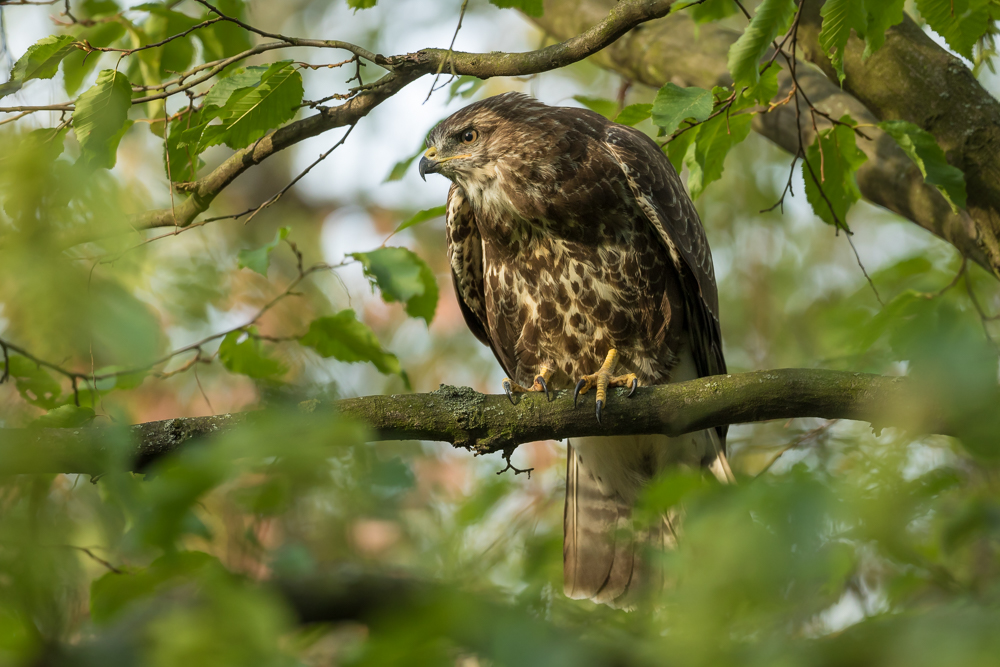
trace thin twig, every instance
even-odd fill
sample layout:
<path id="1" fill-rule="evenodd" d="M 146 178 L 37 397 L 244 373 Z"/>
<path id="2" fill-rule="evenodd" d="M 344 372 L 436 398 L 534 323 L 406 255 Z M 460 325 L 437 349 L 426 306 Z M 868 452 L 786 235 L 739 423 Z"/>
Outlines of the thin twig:
<path id="1" fill-rule="evenodd" d="M 446 56 L 440 62 L 430 89 L 424 103 L 428 101 L 433 93 L 437 90 L 436 85 L 446 62 L 451 64 L 452 76 L 449 82 L 456 76 L 454 70 L 454 64 L 452 60 L 454 46 L 457 36 L 460 31 L 469 0 L 463 0 L 461 5 L 459 19 L 451 40 Z"/>

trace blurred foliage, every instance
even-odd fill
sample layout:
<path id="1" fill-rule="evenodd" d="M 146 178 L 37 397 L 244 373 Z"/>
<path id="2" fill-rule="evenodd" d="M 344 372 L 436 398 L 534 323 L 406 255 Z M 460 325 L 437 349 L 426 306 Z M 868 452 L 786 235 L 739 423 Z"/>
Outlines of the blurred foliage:
<path id="1" fill-rule="evenodd" d="M 494 474 L 500 466 L 430 443 L 367 443 L 364 429 L 325 410 L 333 397 L 462 384 L 495 391 L 500 370 L 467 330 L 451 289 L 440 208 L 421 202 L 391 210 L 362 199 L 308 198 L 293 188 L 244 225 L 247 215 L 300 172 L 291 159 L 271 158 L 224 190 L 210 212 L 219 219 L 185 229 L 133 230 L 130 215 L 183 202 L 184 186 L 265 133 L 297 118 L 323 73 L 300 65 L 315 52 L 229 63 L 185 97 L 131 103 L 193 67 L 239 54 L 260 40 L 230 21 L 210 23 L 166 44 L 126 55 L 78 50 L 73 44 L 130 49 L 158 42 L 214 17 L 204 6 L 190 0 L 125 6 L 110 0 L 74 0 L 51 34 L 17 56 L 0 94 L 9 106 L 77 97 L 75 107 L 0 125 L 0 376 L 0 428 L 111 425 L 260 408 L 252 424 L 129 473 L 126 430 L 109 431 L 104 476 L 18 475 L 0 479 L 0 665 L 697 665 L 993 665 L 1000 650 L 1000 500 L 996 338 L 1000 296 L 997 281 L 912 225 L 856 201 L 854 121 L 823 131 L 805 158 L 822 178 L 788 170 L 790 159 L 748 131 L 757 103 L 774 97 L 778 64 L 761 68 L 763 50 L 787 28 L 795 2 L 764 0 L 732 57 L 738 89 L 629 88 L 587 63 L 509 84 L 558 103 L 569 99 L 658 137 L 693 189 L 712 244 L 719 279 L 727 360 L 732 371 L 801 366 L 913 375 L 933 387 L 963 423 L 957 439 L 814 420 L 735 426 L 728 440 L 742 484 L 725 488 L 690 473 L 669 473 L 648 488 L 635 515 L 640 522 L 682 506 L 685 526 L 678 550 L 662 554 L 668 589 L 630 614 L 562 596 L 562 448 L 552 443 L 527 444 L 514 455 L 536 469 L 531 478 Z M 350 39 L 385 53 L 399 52 L 391 37 L 431 30 L 387 0 L 244 2 L 224 0 L 215 4 L 226 15 L 289 34 Z M 988 0 L 920 1 L 922 17 L 958 51 L 989 65 L 997 4 Z M 837 55 L 852 27 L 874 51 L 901 15 L 902 2 L 829 2 L 824 44 Z M 884 126 L 956 207 L 964 206 L 964 183 L 930 136 L 903 122 Z M 388 184 L 373 190 L 411 175 L 428 128 L 406 118 L 363 120 L 412 125 Z M 461 102 L 501 91 L 498 84 L 462 76 L 437 95 Z M 746 24 L 732 2 L 709 0 L 687 8 L 697 20 Z M 310 619 L 286 583 L 326 596 L 337 613 Z M 3 6 L 8 31 L 59 9 Z M 472 1 L 466 19 L 495 21 L 501 10 Z M 538 14 L 537 0 L 495 0 L 492 4 Z M 366 248 L 331 248 L 333 238 L 375 239 Z M 820 182 L 837 216 L 823 215 Z M 449 38 L 461 3 L 446 11 Z M 322 33 L 332 15 L 343 34 Z M 857 263 L 869 272 L 882 306 Z"/>

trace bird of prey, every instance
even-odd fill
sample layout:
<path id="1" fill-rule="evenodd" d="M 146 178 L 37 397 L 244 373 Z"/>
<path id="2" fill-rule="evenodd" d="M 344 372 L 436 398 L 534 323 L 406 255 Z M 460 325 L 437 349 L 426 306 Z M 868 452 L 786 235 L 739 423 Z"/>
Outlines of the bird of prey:
<path id="1" fill-rule="evenodd" d="M 548 106 L 524 94 L 507 93 L 472 103 L 441 122 L 428 134 L 428 148 L 419 163 L 419 174 L 440 173 L 452 181 L 447 202 L 447 246 L 455 289 L 465 320 L 475 336 L 492 350 L 508 377 L 502 382 L 507 394 L 574 387 L 576 396 L 596 388 L 596 420 L 609 410 L 627 410 L 627 404 L 608 405 L 608 387 L 658 384 L 725 373 L 713 263 L 701 221 L 676 172 L 655 142 L 639 131 L 584 109 Z M 725 456 L 725 429 L 713 429 L 672 439 L 659 435 L 575 438 L 568 447 L 564 533 L 564 580 L 566 595 L 626 607 L 663 580 L 642 554 L 645 544 L 667 549 L 676 539 L 673 516 L 640 531 L 632 530 L 632 507 L 644 484 L 667 466 L 706 466 L 721 480 L 732 478 Z"/>

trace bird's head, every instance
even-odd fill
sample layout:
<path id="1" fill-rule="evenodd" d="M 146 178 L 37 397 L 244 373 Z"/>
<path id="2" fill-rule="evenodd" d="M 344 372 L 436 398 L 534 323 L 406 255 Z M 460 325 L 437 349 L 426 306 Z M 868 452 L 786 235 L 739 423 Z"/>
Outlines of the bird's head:
<path id="1" fill-rule="evenodd" d="M 463 108 L 442 121 L 432 129 L 427 138 L 427 149 L 419 162 L 419 173 L 426 181 L 426 174 L 438 173 L 461 186 L 495 177 L 495 169 L 499 161 L 517 151 L 517 126 L 533 119 L 532 111 L 539 112 L 550 108 L 528 96 L 518 93 L 507 93 L 480 101 Z"/>

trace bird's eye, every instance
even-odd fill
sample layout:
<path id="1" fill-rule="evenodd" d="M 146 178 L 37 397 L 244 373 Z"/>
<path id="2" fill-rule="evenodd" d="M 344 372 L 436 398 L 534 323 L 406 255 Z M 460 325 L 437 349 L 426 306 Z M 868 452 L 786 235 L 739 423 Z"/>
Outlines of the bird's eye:
<path id="1" fill-rule="evenodd" d="M 473 129 L 469 129 L 462 133 L 461 138 L 462 143 L 467 144 L 473 143 L 477 140 L 478 136 L 478 132 Z"/>

